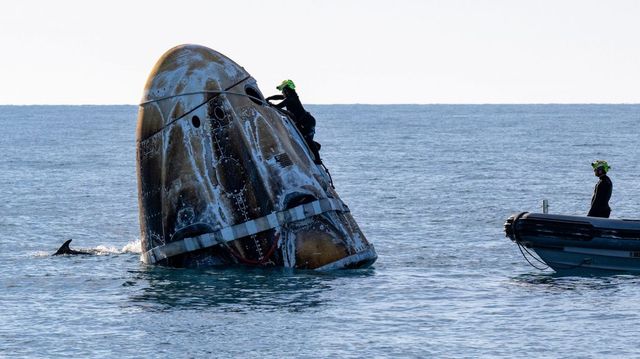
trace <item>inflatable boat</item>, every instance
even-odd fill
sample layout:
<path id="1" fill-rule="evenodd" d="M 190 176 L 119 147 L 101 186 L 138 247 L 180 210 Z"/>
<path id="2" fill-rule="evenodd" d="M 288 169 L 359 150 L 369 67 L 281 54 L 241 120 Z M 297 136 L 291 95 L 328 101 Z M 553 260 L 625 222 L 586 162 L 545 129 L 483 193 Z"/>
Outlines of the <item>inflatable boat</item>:
<path id="1" fill-rule="evenodd" d="M 640 273 L 640 220 L 615 219 L 522 212 L 509 217 L 504 225 L 506 236 L 516 243 L 523 251 L 523 255 L 532 249 L 545 264 L 560 274 L 573 275 L 591 275 L 621 273 Z"/>

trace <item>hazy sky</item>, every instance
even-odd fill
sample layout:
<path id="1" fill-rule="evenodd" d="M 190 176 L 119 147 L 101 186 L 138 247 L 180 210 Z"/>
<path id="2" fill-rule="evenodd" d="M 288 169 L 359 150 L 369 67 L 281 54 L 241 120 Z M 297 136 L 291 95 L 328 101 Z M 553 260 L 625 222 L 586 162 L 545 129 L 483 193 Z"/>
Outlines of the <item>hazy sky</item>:
<path id="1" fill-rule="evenodd" d="M 141 97 L 147 75 L 161 54 L 177 44 L 190 43 L 208 46 L 229 56 L 253 75 L 265 95 L 275 93 L 275 85 L 285 78 L 294 79 L 304 102 L 317 104 L 332 103 L 640 103 L 640 1 L 590 0 L 500 0 L 440 1 L 416 0 L 342 0 L 196 1 L 180 0 L 130 1 L 14 0 L 0 3 L 0 104 L 137 104 Z"/>

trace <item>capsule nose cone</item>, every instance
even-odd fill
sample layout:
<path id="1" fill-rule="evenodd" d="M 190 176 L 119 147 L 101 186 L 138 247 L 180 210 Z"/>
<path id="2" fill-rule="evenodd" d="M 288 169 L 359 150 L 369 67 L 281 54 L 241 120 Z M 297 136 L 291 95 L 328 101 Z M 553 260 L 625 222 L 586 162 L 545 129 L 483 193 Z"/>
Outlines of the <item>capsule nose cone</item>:
<path id="1" fill-rule="evenodd" d="M 221 53 L 203 46 L 188 44 L 177 46 L 167 51 L 157 62 L 150 74 L 147 81 L 142 99 L 142 103 L 161 99 L 167 96 L 173 96 L 203 90 L 224 90 L 250 76 L 242 67 Z"/>

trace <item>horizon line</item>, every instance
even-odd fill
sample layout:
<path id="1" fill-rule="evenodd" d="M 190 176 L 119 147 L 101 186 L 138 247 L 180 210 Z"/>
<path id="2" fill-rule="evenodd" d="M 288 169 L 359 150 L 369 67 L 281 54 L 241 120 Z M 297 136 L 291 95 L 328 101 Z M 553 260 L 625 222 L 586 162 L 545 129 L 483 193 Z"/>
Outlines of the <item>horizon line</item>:
<path id="1" fill-rule="evenodd" d="M 355 105 L 362 106 L 427 106 L 450 105 L 640 105 L 640 102 L 506 102 L 502 103 L 498 102 L 460 102 L 456 103 L 452 102 L 416 103 L 360 103 L 357 102 L 353 103 L 306 103 L 305 106 L 351 106 Z M 15 104 L 8 103 L 6 104 L 0 104 L 0 106 L 8 107 L 33 106 L 140 106 L 140 104 L 112 103 L 105 103 L 101 104 L 97 103 L 59 103 L 61 104 L 49 103 Z"/>

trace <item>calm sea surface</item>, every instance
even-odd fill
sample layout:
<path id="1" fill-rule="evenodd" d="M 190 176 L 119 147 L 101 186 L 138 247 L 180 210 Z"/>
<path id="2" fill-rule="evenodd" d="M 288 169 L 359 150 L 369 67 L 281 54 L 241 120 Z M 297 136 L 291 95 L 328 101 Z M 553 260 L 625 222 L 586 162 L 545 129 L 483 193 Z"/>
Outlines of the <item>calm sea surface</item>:
<path id="1" fill-rule="evenodd" d="M 612 217 L 640 218 L 640 105 L 503 105 L 351 106 L 308 106 L 318 121 L 317 137 L 338 191 L 369 240 L 376 246 L 379 258 L 374 268 L 330 273 L 247 268 L 188 270 L 147 267 L 138 260 L 140 252 L 135 159 L 136 106 L 0 106 L 0 357 L 197 357 L 242 358 L 529 357 L 640 357 L 640 276 L 562 277 L 528 267 L 514 244 L 504 237 L 502 225 L 510 214 L 520 211 L 540 211 L 541 199 L 549 199 L 551 213 L 586 214 L 595 180 L 589 163 L 604 158 L 612 165 Z M 99 250 L 96 256 L 50 257 L 66 239 L 73 239 L 72 247 Z"/>

